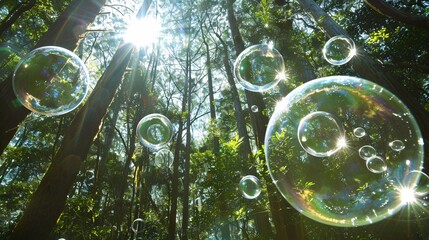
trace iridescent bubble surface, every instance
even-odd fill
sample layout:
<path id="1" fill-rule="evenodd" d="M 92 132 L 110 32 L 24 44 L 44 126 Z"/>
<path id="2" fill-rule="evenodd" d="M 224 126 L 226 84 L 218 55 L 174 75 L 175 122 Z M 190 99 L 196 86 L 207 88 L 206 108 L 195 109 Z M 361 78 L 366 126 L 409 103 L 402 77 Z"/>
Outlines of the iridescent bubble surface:
<path id="1" fill-rule="evenodd" d="M 172 137 L 173 133 L 173 128 L 171 123 L 169 119 L 163 115 L 159 114 L 149 114 L 140 120 L 137 126 L 137 135 L 140 141 L 144 146 L 157 150 L 165 146 L 169 143 Z"/>
<path id="2" fill-rule="evenodd" d="M 281 55 L 271 44 L 257 44 L 259 45 L 254 45 L 244 50 L 237 58 L 234 65 L 234 74 L 239 84 L 244 88 L 250 91 L 259 92 L 265 91 L 272 88 L 277 85 L 279 81 L 285 79 L 285 69 L 283 57 Z"/>
<path id="3" fill-rule="evenodd" d="M 63 48 L 52 46 L 47 46 L 36 49 L 32 51 L 21 60 L 16 67 L 13 76 L 13 90 L 19 101 L 28 109 L 38 114 L 50 116 L 55 115 L 61 115 L 70 112 L 80 105 L 87 94 L 89 75 L 85 65 L 80 58 L 68 50 Z"/>
<path id="4" fill-rule="evenodd" d="M 297 137 L 302 148 L 308 153 L 314 156 L 318 157 L 322 157 L 329 156 L 333 154 L 343 147 L 341 143 L 344 138 L 344 130 L 341 122 L 333 115 L 327 112 L 320 111 L 316 111 L 309 114 L 302 118 L 298 126 Z"/>
<path id="5" fill-rule="evenodd" d="M 366 165 L 368 169 L 368 170 L 374 173 L 381 173 L 387 170 L 387 166 L 386 161 L 382 158 L 378 156 L 375 156 L 370 158 L 366 161 Z"/>
<path id="6" fill-rule="evenodd" d="M 259 110 L 258 106 L 254 105 L 251 106 L 251 111 L 256 113 L 256 112 L 260 111 Z"/>
<path id="7" fill-rule="evenodd" d="M 155 157 L 155 166 L 162 168 L 163 167 L 170 167 L 173 161 L 174 157 L 173 153 L 168 149 L 167 148 L 163 148 L 156 152 Z"/>
<path id="8" fill-rule="evenodd" d="M 247 175 L 242 178 L 239 183 L 239 189 L 243 196 L 244 197 L 248 199 L 254 199 L 258 197 L 260 195 L 261 191 L 261 185 L 260 180 L 256 177 L 252 175 Z"/>
<path id="9" fill-rule="evenodd" d="M 394 95 L 375 83 L 359 78 L 347 76 L 331 76 L 310 81 L 295 89 L 278 103 L 268 125 L 265 140 L 265 150 L 267 162 L 271 176 L 279 191 L 290 204 L 305 216 L 326 224 L 345 227 L 371 224 L 386 218 L 397 212 L 403 206 L 398 191 L 400 185 L 415 185 L 419 178 L 407 176 L 410 171 L 421 169 L 423 162 L 423 145 L 420 140 L 422 136 L 415 120 L 406 106 Z M 304 151 L 297 133 L 302 119 L 315 112 L 326 112 L 335 117 L 344 129 L 344 137 L 339 150 L 329 156 L 319 157 Z M 373 148 L 377 156 L 383 159 L 386 164 L 371 165 L 371 169 L 377 169 L 383 173 L 376 174 L 368 169 L 359 152 L 363 146 L 369 146 Z M 399 138 L 405 143 L 405 148 L 399 152 L 392 150 L 388 143 Z M 367 135 L 359 138 L 355 136 L 353 130 L 363 126 Z M 315 141 L 324 142 L 326 138 L 325 134 L 314 135 Z"/>
<path id="10" fill-rule="evenodd" d="M 325 60 L 331 64 L 336 65 L 342 65 L 350 61 L 356 53 L 356 49 L 355 44 L 353 40 L 345 36 L 339 35 L 341 36 L 337 36 L 333 37 L 326 42 L 322 51 L 324 56 Z"/>
<path id="11" fill-rule="evenodd" d="M 405 148 L 405 144 L 400 140 L 395 140 L 391 142 L 390 141 L 389 146 L 390 146 L 392 150 L 400 152 L 401 151 Z"/>
<path id="12" fill-rule="evenodd" d="M 376 156 L 377 152 L 375 148 L 369 145 L 365 145 L 358 149 L 359 156 L 364 160 L 367 160 Z"/>
<path id="13" fill-rule="evenodd" d="M 361 127 L 358 127 L 354 129 L 353 132 L 355 136 L 359 138 L 364 136 L 366 135 L 365 130 L 365 129 Z"/>

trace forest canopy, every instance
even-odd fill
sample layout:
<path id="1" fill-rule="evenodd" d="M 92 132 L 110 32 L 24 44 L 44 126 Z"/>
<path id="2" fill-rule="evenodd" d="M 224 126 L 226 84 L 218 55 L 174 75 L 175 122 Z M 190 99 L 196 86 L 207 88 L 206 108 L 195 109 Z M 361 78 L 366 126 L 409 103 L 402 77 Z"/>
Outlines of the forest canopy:
<path id="1" fill-rule="evenodd" d="M 429 235 L 429 179 L 428 174 L 429 94 L 429 1 L 366 0 L 362 1 L 277 0 L 244 1 L 240 0 L 0 0 L 0 239 L 333 239 L 427 239 Z M 76 105 L 63 107 L 69 101 L 78 101 Z"/>

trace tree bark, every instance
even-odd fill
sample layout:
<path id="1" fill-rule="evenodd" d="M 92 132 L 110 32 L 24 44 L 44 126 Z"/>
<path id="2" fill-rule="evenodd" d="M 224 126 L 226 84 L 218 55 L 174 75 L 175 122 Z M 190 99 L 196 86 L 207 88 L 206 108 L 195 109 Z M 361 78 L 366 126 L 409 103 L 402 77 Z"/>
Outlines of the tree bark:
<path id="1" fill-rule="evenodd" d="M 77 48 L 80 38 L 80 34 L 82 34 L 87 26 L 92 23 L 103 5 L 105 4 L 106 0 L 73 0 L 70 4 L 51 28 L 42 37 L 38 42 L 35 47 L 36 48 L 49 45 L 54 45 L 62 47 L 72 51 Z M 13 137 L 18 128 L 20 123 L 26 118 L 30 111 L 21 105 L 15 95 L 12 88 L 12 72 L 9 77 L 0 83 L 0 113 L 0 133 L 2 137 L 0 139 L 0 153 L 2 153 L 5 148 Z"/>
<path id="2" fill-rule="evenodd" d="M 111 63 L 106 70 L 93 91 L 86 104 L 80 109 L 65 135 L 61 146 L 37 189 L 34 193 L 22 217 L 17 224 L 11 236 L 10 240 L 39 239 L 46 239 L 56 223 L 60 215 L 64 208 L 68 193 L 72 187 L 76 177 L 80 169 L 82 161 L 86 158 L 91 144 L 98 131 L 99 127 L 104 116 L 122 79 L 124 73 L 132 54 L 133 46 L 128 44 L 121 47 L 114 55 Z"/>
<path id="3" fill-rule="evenodd" d="M 382 0 L 365 0 L 364 2 L 374 10 L 379 13 L 395 20 L 421 28 L 425 29 L 429 29 L 429 18 L 427 17 L 409 14 L 404 12 L 399 9 L 396 8 Z"/>

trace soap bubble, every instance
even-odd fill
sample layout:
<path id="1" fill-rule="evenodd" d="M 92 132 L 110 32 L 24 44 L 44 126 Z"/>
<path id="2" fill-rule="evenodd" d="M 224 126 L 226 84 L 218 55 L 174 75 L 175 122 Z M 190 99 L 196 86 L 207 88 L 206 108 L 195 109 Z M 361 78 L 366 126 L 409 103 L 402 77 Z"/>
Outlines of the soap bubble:
<path id="1" fill-rule="evenodd" d="M 365 129 L 361 127 L 358 127 L 354 129 L 353 132 L 356 137 L 360 138 L 366 135 L 365 130 Z"/>
<path id="2" fill-rule="evenodd" d="M 49 116 L 65 114 L 75 109 L 83 100 L 87 94 L 89 74 L 84 64 L 80 58 L 68 50 L 63 48 L 52 46 L 47 46 L 36 49 L 32 51 L 19 62 L 15 69 L 13 76 L 13 90 L 19 101 L 28 109 L 36 113 Z"/>
<path id="3" fill-rule="evenodd" d="M 285 69 L 283 57 L 281 55 L 272 45 L 264 44 L 258 44 L 250 47 L 244 50 L 237 58 L 234 65 L 234 72 L 239 84 L 249 91 L 260 92 L 270 89 L 279 83 L 279 81 L 285 79 Z"/>
<path id="4" fill-rule="evenodd" d="M 418 179 L 418 183 L 417 183 L 413 186 L 415 195 L 420 197 L 425 196 L 429 194 L 429 176 L 425 173 L 421 171 L 417 170 L 414 170 L 409 172 L 409 174 L 412 179 L 413 177 Z"/>
<path id="5" fill-rule="evenodd" d="M 137 218 L 132 222 L 131 229 L 134 233 L 138 233 L 142 231 L 142 229 L 141 229 L 144 223 L 143 219 L 139 218 Z"/>
<path id="6" fill-rule="evenodd" d="M 20 58 L 18 55 L 16 50 L 10 46 L 6 44 L 0 44 L 0 82 L 4 81 L 10 74 L 12 74 L 14 69 L 20 60 Z"/>
<path id="7" fill-rule="evenodd" d="M 144 146 L 157 150 L 163 147 L 170 142 L 173 134 L 173 128 L 171 123 L 168 118 L 160 114 L 149 114 L 140 120 L 137 126 L 137 134 L 140 141 Z"/>
<path id="8" fill-rule="evenodd" d="M 252 105 L 251 110 L 251 111 L 255 113 L 259 111 L 258 106 L 254 105 Z"/>
<path id="9" fill-rule="evenodd" d="M 319 157 L 323 157 L 332 155 L 343 147 L 341 143 L 344 138 L 344 130 L 342 125 L 335 116 L 327 112 L 320 111 L 316 111 L 309 114 L 302 118 L 298 126 L 297 137 L 302 148 L 308 153 L 314 156 Z"/>
<path id="10" fill-rule="evenodd" d="M 347 227 L 371 224 L 386 218 L 397 212 L 403 206 L 398 191 L 400 185 L 412 186 L 418 182 L 418 177 L 406 177 L 410 171 L 420 170 L 423 165 L 423 151 L 422 136 L 415 120 L 406 106 L 395 96 L 387 90 L 376 84 L 360 78 L 347 76 L 331 76 L 310 81 L 296 88 L 278 103 L 268 124 L 265 139 L 265 152 L 270 174 L 276 186 L 285 199 L 302 214 L 317 221 L 330 225 Z M 336 120 L 329 120 L 328 127 L 342 126 L 344 130 L 344 139 L 340 142 L 342 147 L 329 156 L 319 157 L 304 151 L 297 133 L 302 119 L 318 112 L 324 112 L 326 116 L 334 116 Z M 364 156 L 376 156 L 384 160 L 387 166 L 381 165 L 378 169 L 385 170 L 380 174 L 375 174 L 366 167 L 367 160 L 363 161 L 359 153 L 363 146 L 372 147 L 373 153 Z M 399 138 L 408 145 L 399 153 L 391 150 L 388 143 Z M 330 142 L 326 142 L 326 134 L 312 134 L 314 145 L 319 141 L 322 146 L 335 146 Z M 353 131 L 357 126 L 364 127 L 367 138 L 356 138 Z M 314 129 L 319 127 L 317 120 Z M 342 134 L 333 131 L 338 137 Z"/>
<path id="11" fill-rule="evenodd" d="M 368 170 L 374 173 L 381 173 L 387 170 L 387 165 L 384 159 L 378 156 L 375 156 L 370 158 L 366 161 L 366 165 L 368 169 Z"/>
<path id="12" fill-rule="evenodd" d="M 400 140 L 395 140 L 391 142 L 390 141 L 389 145 L 392 150 L 400 152 L 401 151 L 405 148 L 405 144 Z"/>
<path id="13" fill-rule="evenodd" d="M 248 199 L 254 199 L 258 197 L 260 195 L 261 191 L 261 184 L 258 178 L 252 175 L 247 175 L 242 178 L 239 183 L 239 189 L 243 196 L 244 197 Z"/>
<path id="14" fill-rule="evenodd" d="M 174 157 L 173 153 L 168 149 L 167 148 L 163 148 L 156 152 L 155 157 L 155 166 L 160 167 L 170 167 L 173 161 Z"/>
<path id="15" fill-rule="evenodd" d="M 377 152 L 376 152 L 375 148 L 369 145 L 365 145 L 361 147 L 358 152 L 360 157 L 364 160 L 367 160 L 376 156 Z"/>
<path id="16" fill-rule="evenodd" d="M 342 65 L 350 61 L 356 53 L 356 49 L 355 44 L 352 39 L 349 38 L 345 36 L 337 36 L 333 37 L 326 42 L 323 49 L 323 53 L 325 60 L 334 65 Z"/>

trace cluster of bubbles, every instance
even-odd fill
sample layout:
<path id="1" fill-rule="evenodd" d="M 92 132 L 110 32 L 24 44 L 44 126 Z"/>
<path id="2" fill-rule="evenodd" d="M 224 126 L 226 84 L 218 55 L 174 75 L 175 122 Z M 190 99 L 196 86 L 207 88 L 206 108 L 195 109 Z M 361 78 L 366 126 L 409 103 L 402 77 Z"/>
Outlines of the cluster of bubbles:
<path id="1" fill-rule="evenodd" d="M 325 44 L 322 51 L 324 56 L 325 60 L 331 64 L 336 65 L 342 65 L 350 61 L 356 54 L 356 48 L 355 44 L 353 40 L 346 36 L 339 35 L 331 38 Z"/>
<path id="2" fill-rule="evenodd" d="M 81 104 L 87 94 L 89 78 L 88 72 L 84 63 L 79 57 L 69 50 L 60 47 L 52 46 L 47 46 L 33 50 L 23 58 L 20 61 L 16 66 L 13 75 L 13 83 L 12 81 L 13 90 L 19 101 L 28 109 L 33 112 L 43 115 L 50 116 L 61 115 L 69 112 L 73 110 Z"/>
<path id="3" fill-rule="evenodd" d="M 261 185 L 260 180 L 256 177 L 252 175 L 247 175 L 243 177 L 242 177 L 239 183 L 239 190 L 245 199 L 254 199 L 258 197 L 260 195 L 261 191 Z"/>
<path id="4" fill-rule="evenodd" d="M 169 119 L 162 114 L 154 113 L 155 114 L 150 114 L 142 118 L 139 122 L 137 126 L 137 135 L 140 141 L 143 145 L 156 151 L 157 151 L 164 147 L 169 143 L 172 138 L 173 134 L 173 128 L 171 123 Z"/>
<path id="5" fill-rule="evenodd" d="M 397 97 L 377 84 L 360 78 L 347 76 L 331 76 L 310 81 L 293 90 L 278 104 L 268 124 L 265 138 L 266 158 L 271 176 L 278 189 L 287 201 L 305 216 L 326 224 L 337 226 L 358 226 L 374 223 L 392 215 L 400 210 L 404 204 L 403 189 L 412 189 L 415 194 L 428 194 L 427 175 L 421 174 L 423 163 L 423 140 L 416 122 L 409 110 Z"/>

